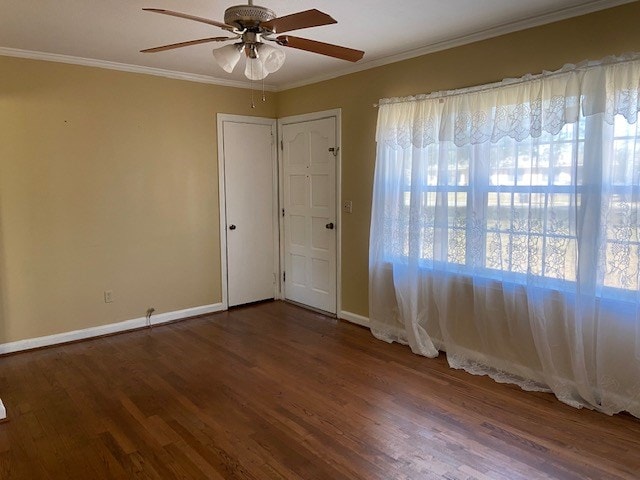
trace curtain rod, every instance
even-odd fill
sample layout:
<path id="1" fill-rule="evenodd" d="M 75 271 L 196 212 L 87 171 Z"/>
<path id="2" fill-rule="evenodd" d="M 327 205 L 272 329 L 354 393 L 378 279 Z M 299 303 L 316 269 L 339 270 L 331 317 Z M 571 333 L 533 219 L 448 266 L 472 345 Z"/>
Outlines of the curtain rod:
<path id="1" fill-rule="evenodd" d="M 585 71 L 600 66 L 605 66 L 625 63 L 640 60 L 640 53 L 633 52 L 624 54 L 620 56 L 609 56 L 597 61 L 584 61 L 577 64 L 565 64 L 560 70 L 549 72 L 545 71 L 537 74 L 527 74 L 518 78 L 506 78 L 500 81 L 491 83 L 451 90 L 445 90 L 433 92 L 426 94 L 419 94 L 412 96 L 382 99 L 377 103 L 372 104 L 374 108 L 378 108 L 381 101 L 388 100 L 384 105 L 404 103 L 435 98 L 440 98 L 439 103 L 443 103 L 445 97 L 452 97 L 470 93 L 474 93 L 493 90 L 498 88 L 516 85 L 537 80 L 541 78 L 548 78 L 578 71 Z"/>

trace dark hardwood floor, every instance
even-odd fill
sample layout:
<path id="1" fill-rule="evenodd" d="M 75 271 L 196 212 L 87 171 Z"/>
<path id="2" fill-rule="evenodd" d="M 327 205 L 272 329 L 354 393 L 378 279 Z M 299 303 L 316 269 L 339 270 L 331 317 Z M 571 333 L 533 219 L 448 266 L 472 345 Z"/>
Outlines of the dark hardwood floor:
<path id="1" fill-rule="evenodd" d="M 607 416 L 593 411 L 573 409 L 557 401 L 552 395 L 528 392 L 449 368 L 444 357 L 429 359 L 413 355 L 407 347 L 386 344 L 373 338 L 368 330 L 278 301 L 139 331 L 0 358 L 0 395 L 8 410 L 9 422 L 0 425 L 0 479 L 256 479 L 348 479 L 592 479 L 640 478 L 640 420 L 627 415 Z"/>

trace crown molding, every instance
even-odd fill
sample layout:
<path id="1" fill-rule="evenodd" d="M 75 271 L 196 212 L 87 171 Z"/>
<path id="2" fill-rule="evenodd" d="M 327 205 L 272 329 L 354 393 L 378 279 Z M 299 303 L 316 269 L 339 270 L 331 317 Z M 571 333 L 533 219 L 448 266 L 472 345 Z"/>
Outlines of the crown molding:
<path id="1" fill-rule="evenodd" d="M 127 64 L 115 62 L 43 52 L 10 48 L 4 47 L 0 47 L 0 56 L 6 56 L 62 63 L 92 67 L 157 76 L 173 79 L 231 87 L 247 89 L 253 88 L 249 82 L 245 82 L 218 78 L 211 76 L 181 72 L 150 67 Z M 276 91 L 275 87 L 271 85 L 265 85 L 264 89 L 267 91 Z"/>
<path id="2" fill-rule="evenodd" d="M 535 27 L 556 22 L 637 1 L 638 0 L 595 0 L 587 4 L 567 8 L 525 19 L 496 26 L 470 34 L 427 45 L 420 48 L 354 65 L 348 68 L 329 74 L 317 76 L 300 81 L 276 86 L 275 91 L 279 92 L 313 84 L 333 79 L 350 74 L 402 61 L 464 45 Z"/>

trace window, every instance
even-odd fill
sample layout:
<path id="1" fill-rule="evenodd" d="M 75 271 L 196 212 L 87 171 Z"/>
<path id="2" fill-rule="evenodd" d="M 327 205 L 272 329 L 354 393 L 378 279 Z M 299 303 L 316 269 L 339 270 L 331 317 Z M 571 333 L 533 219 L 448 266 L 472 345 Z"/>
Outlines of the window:
<path id="1" fill-rule="evenodd" d="M 408 343 L 414 352 L 432 357 L 445 349 L 449 365 L 533 389 L 550 388 L 562 401 L 575 406 L 586 406 L 610 413 L 626 410 L 640 417 L 640 256 L 640 131 L 637 120 L 640 109 L 640 54 L 563 67 L 561 71 L 462 90 L 403 99 L 382 99 L 378 114 L 377 153 L 370 235 L 369 280 L 369 311 L 372 333 L 383 340 Z"/>
<path id="2" fill-rule="evenodd" d="M 567 123 L 556 133 L 543 132 L 539 137 L 520 140 L 505 136 L 496 142 L 458 146 L 452 141 L 431 144 L 422 149 L 396 149 L 388 152 L 394 163 L 402 165 L 398 179 L 391 173 L 386 180 L 386 185 L 397 184 L 398 190 L 391 188 L 385 199 L 385 255 L 387 262 L 415 256 L 423 267 L 434 268 L 445 265 L 448 270 L 524 283 L 534 277 L 541 277 L 551 288 L 573 289 L 565 283 L 577 281 L 580 251 L 586 255 L 601 256 L 602 272 L 597 272 L 597 264 L 587 274 L 598 278 L 599 286 L 610 289 L 639 290 L 640 239 L 638 235 L 638 205 L 640 178 L 640 129 L 617 114 L 609 135 L 601 142 L 596 142 L 597 154 L 611 157 L 585 173 L 585 137 L 587 130 L 602 136 L 601 120 L 581 117 L 574 123 Z M 602 235 L 602 251 L 579 242 L 578 232 L 585 229 L 595 236 Z M 583 211 L 587 202 L 599 212 Z"/>

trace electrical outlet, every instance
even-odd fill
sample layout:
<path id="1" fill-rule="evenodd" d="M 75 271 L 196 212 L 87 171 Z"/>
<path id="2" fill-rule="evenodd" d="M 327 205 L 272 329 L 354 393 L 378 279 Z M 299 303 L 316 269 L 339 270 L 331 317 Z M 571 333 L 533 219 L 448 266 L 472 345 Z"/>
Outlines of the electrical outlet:
<path id="1" fill-rule="evenodd" d="M 352 201 L 344 201 L 343 204 L 343 212 L 351 214 L 352 212 L 353 204 L 352 206 Z"/>
<path id="2" fill-rule="evenodd" d="M 112 303 L 113 301 L 113 291 L 111 290 L 108 290 L 104 291 L 104 302 L 107 303 Z"/>

